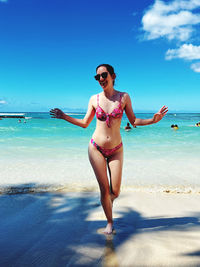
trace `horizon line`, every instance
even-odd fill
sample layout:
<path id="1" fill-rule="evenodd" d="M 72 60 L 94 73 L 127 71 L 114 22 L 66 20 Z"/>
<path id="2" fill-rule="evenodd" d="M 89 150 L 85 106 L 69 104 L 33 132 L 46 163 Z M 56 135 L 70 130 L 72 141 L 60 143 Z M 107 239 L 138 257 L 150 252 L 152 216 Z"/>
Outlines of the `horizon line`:
<path id="1" fill-rule="evenodd" d="M 0 113 L 49 113 L 49 111 L 1 111 L 0 109 Z M 188 111 L 186 110 L 174 111 L 173 110 L 167 113 L 168 114 L 185 113 L 199 113 L 200 115 L 200 111 Z M 68 113 L 86 113 L 87 110 L 79 110 L 73 109 L 75 110 L 66 110 L 63 112 Z M 152 114 L 156 113 L 154 111 L 146 110 L 147 111 L 143 110 L 139 111 L 140 110 L 137 110 L 133 112 L 136 113 L 154 113 Z"/>

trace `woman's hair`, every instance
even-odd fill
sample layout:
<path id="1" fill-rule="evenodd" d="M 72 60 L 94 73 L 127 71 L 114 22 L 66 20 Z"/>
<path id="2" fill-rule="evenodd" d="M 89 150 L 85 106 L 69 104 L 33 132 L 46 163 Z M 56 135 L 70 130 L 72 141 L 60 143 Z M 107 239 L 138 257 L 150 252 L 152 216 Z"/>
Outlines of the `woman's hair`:
<path id="1" fill-rule="evenodd" d="M 114 69 L 111 65 L 107 64 L 101 64 L 97 66 L 96 69 L 96 73 L 99 67 L 106 67 L 107 70 L 111 76 L 114 74 L 116 75 L 114 71 Z M 113 79 L 113 86 L 115 82 Z"/>

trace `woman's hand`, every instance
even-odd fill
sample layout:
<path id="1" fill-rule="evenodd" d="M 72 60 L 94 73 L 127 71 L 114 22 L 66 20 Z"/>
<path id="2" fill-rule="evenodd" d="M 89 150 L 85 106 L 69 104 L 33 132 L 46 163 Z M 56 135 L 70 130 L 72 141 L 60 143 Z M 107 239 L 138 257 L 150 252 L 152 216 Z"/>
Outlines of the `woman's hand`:
<path id="1" fill-rule="evenodd" d="M 153 119 L 153 123 L 157 123 L 158 122 L 165 116 L 168 111 L 168 107 L 164 106 L 158 111 L 158 112 L 154 114 Z"/>
<path id="2" fill-rule="evenodd" d="M 51 109 L 50 111 L 50 115 L 53 117 L 51 118 L 64 119 L 65 115 L 65 113 L 61 110 L 57 108 L 53 109 Z"/>

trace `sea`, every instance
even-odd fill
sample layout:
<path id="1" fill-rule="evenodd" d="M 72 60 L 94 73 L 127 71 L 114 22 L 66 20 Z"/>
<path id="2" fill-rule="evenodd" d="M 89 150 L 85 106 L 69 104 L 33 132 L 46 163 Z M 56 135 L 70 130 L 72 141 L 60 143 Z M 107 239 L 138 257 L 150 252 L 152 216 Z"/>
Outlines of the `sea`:
<path id="1" fill-rule="evenodd" d="M 96 118 L 92 121 L 88 128 L 84 129 L 71 124 L 62 120 L 51 118 L 49 113 L 31 112 L 25 112 L 25 119 L 10 118 L 0 119 L 0 193 L 15 193 L 40 192 L 66 190 L 67 191 L 98 191 L 98 185 L 91 166 L 88 159 L 88 145 L 96 124 Z M 200 121 L 200 113 L 169 113 L 158 123 L 153 125 L 143 126 L 139 126 L 127 132 L 124 128 L 128 120 L 124 113 L 121 125 L 121 132 L 124 148 L 124 159 L 122 185 L 122 190 L 175 193 L 200 193 L 200 127 L 196 127 L 195 124 Z M 145 119 L 154 116 L 150 113 L 136 113 L 136 117 Z M 85 113 L 67 113 L 76 118 L 83 118 Z M 178 124 L 178 130 L 171 128 L 171 124 Z"/>

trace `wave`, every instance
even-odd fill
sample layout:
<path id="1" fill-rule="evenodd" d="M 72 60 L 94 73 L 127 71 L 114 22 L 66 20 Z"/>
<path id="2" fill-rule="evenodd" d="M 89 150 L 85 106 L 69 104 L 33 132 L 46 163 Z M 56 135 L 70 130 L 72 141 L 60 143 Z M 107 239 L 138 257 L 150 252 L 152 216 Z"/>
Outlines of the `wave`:
<path id="1" fill-rule="evenodd" d="M 61 192 L 97 192 L 99 191 L 98 186 L 86 186 L 75 183 L 73 184 L 61 184 L 63 185 L 49 184 L 44 185 L 28 184 L 20 185 L 14 186 L 16 185 L 4 186 L 0 187 L 0 194 L 6 194 L 10 195 L 15 194 L 23 194 L 40 193 Z M 142 186 L 131 186 L 123 185 L 122 188 L 121 192 L 129 192 L 127 191 L 136 192 L 154 193 L 175 194 L 200 194 L 200 187 L 194 187 L 190 186 L 186 187 L 182 186 Z"/>
<path id="2" fill-rule="evenodd" d="M 16 132 L 21 130 L 16 127 L 10 126 L 6 127 L 0 127 L 0 131 L 3 132 Z"/>

